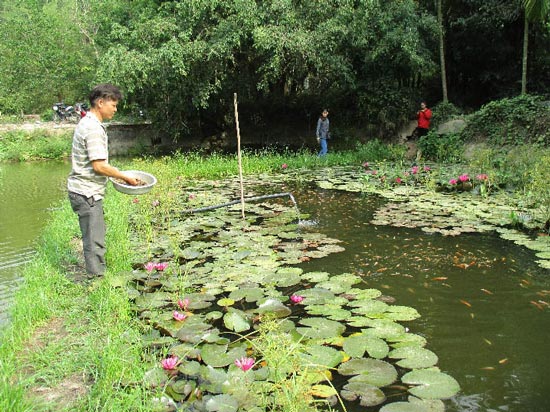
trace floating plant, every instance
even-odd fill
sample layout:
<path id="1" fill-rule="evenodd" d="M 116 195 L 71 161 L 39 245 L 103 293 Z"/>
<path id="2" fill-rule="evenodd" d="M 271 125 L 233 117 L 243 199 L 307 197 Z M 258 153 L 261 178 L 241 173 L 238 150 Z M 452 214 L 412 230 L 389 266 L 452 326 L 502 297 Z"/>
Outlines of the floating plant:
<path id="1" fill-rule="evenodd" d="M 247 218 L 243 221 L 236 207 L 196 215 L 179 215 L 173 210 L 169 221 L 156 217 L 152 219 L 153 228 L 163 240 L 150 249 L 137 243 L 136 251 L 149 250 L 149 265 L 136 262 L 134 272 L 117 281 L 117 285 L 126 287 L 135 304 L 138 317 L 153 329 L 144 338 L 144 345 L 159 353 L 159 360 L 146 375 L 145 380 L 151 388 L 162 386 L 177 407 L 190 407 L 198 411 L 262 411 L 261 399 L 276 399 L 277 388 L 285 381 L 296 379 L 308 388 L 305 395 L 312 400 L 334 402 L 338 396 L 343 401 L 371 407 L 382 405 L 384 411 L 435 410 L 444 404 L 438 400 L 455 396 L 460 387 L 453 378 L 436 369 L 437 356 L 427 348 L 425 338 L 409 332 L 400 322 L 411 321 L 420 316 L 414 308 L 385 303 L 381 291 L 367 288 L 359 276 L 347 273 L 305 272 L 289 265 L 343 251 L 339 241 L 296 225 L 296 211 L 289 205 L 263 203 L 247 206 Z M 278 356 L 269 353 L 264 345 L 266 339 L 282 339 Z M 217 189 L 217 199 L 222 199 L 221 193 L 231 194 L 231 184 Z M 184 202 L 207 203 L 207 197 L 198 196 Z M 168 262 L 160 268 L 154 262 Z M 401 388 L 396 395 L 394 384 Z"/>

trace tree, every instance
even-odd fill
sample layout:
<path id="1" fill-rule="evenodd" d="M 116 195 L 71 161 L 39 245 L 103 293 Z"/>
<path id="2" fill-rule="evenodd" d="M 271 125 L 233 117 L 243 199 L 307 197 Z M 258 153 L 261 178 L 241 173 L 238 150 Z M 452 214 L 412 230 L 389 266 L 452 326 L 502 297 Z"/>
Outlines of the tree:
<path id="1" fill-rule="evenodd" d="M 68 0 L 43 1 L 35 0 L 14 0 L 3 4 L 0 10 L 0 88 L 0 111 L 7 113 L 39 113 L 50 107 L 57 100 L 66 100 L 72 104 L 77 99 L 82 99 L 95 69 L 94 60 L 75 23 L 76 15 L 75 2 Z"/>
<path id="2" fill-rule="evenodd" d="M 440 61 L 441 73 L 442 91 L 443 103 L 448 103 L 447 81 L 446 70 L 445 51 L 444 30 L 443 21 L 442 4 L 442 0 L 437 0 L 437 17 L 439 28 L 439 47 Z"/>
<path id="3" fill-rule="evenodd" d="M 523 46 L 522 69 L 521 94 L 525 94 L 527 91 L 527 68 L 528 54 L 529 32 L 529 22 L 541 22 L 546 19 L 550 11 L 550 0 L 523 0 L 523 5 L 525 9 L 524 14 L 524 23 Z"/>

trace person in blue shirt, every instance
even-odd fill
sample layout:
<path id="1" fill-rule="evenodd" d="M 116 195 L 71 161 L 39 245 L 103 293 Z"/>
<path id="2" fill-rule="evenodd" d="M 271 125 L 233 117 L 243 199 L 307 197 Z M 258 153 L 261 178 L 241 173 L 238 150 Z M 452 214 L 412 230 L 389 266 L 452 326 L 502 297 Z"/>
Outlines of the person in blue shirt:
<path id="1" fill-rule="evenodd" d="M 327 140 L 330 139 L 330 134 L 329 127 L 330 123 L 328 117 L 329 114 L 328 109 L 323 109 L 322 113 L 318 120 L 316 129 L 316 133 L 317 141 L 320 145 L 321 148 L 318 154 L 319 157 L 326 155 L 328 151 L 328 147 Z"/>

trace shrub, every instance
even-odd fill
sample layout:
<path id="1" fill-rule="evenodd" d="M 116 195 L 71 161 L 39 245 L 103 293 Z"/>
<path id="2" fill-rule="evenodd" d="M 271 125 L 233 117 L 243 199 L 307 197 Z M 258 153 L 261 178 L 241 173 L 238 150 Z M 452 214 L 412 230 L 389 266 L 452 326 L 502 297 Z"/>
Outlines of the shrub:
<path id="1" fill-rule="evenodd" d="M 418 146 L 422 153 L 423 158 L 439 162 L 458 162 L 462 160 L 464 152 L 464 143 L 460 134 L 458 133 L 449 133 L 444 135 L 440 135 L 433 131 L 431 131 L 425 136 L 421 137 L 418 142 Z"/>
<path id="2" fill-rule="evenodd" d="M 500 145 L 517 145 L 527 143 L 543 145 L 550 145 L 550 134 L 548 130 L 550 125 L 550 111 L 540 96 L 526 95 L 494 101 L 483 106 L 480 110 L 469 117 L 467 127 L 462 131 L 462 136 L 465 141 L 487 140 L 489 144 Z"/>
<path id="3" fill-rule="evenodd" d="M 433 114 L 431 125 L 432 129 L 436 129 L 441 124 L 453 118 L 462 114 L 462 111 L 456 106 L 451 103 L 440 103 L 432 108 Z"/>

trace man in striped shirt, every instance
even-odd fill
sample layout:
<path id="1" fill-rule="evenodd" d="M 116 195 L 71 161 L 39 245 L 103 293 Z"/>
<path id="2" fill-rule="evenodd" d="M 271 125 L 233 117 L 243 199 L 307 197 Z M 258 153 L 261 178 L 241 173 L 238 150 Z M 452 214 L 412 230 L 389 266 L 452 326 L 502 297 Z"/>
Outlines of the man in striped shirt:
<path id="1" fill-rule="evenodd" d="M 83 249 L 87 273 L 91 276 L 101 276 L 105 270 L 105 235 L 106 231 L 103 210 L 103 199 L 109 176 L 120 179 L 131 185 L 137 185 L 136 179 L 126 175 L 108 163 L 108 138 L 102 122 L 111 119 L 117 111 L 117 104 L 122 99 L 122 95 L 118 87 L 111 84 L 99 84 L 92 90 L 89 97 L 91 109 L 79 123 L 75 129 L 72 146 L 72 169 L 68 179 L 68 195 L 73 210 L 78 216 L 82 237 Z"/>

